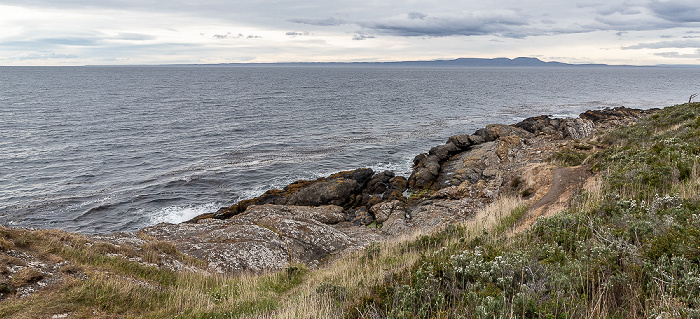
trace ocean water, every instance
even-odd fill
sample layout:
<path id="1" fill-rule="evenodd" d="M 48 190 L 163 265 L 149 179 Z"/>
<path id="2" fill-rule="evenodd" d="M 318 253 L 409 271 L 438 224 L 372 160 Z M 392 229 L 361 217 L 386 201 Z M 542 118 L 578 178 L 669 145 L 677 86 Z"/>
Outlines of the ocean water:
<path id="1" fill-rule="evenodd" d="M 491 122 L 509 124 L 534 115 L 574 116 L 586 110 L 620 106 L 640 108 L 661 107 L 686 102 L 690 94 L 700 91 L 700 73 L 692 69 L 652 68 L 462 68 L 378 66 L 301 66 L 253 67 L 194 66 L 183 67 L 0 67 L 0 224 L 15 227 L 57 228 L 85 233 L 130 231 L 161 222 L 179 222 L 302 179 L 311 179 L 348 169 L 370 167 L 378 171 L 389 169 L 408 177 L 412 158 L 456 134 L 469 134 Z"/>

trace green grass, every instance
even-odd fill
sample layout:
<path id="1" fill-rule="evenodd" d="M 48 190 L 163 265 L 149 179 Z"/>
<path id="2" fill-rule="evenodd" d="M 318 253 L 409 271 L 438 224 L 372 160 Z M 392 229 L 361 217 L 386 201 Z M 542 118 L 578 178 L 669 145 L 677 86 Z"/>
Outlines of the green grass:
<path id="1" fill-rule="evenodd" d="M 571 201 L 568 209 L 551 217 L 539 219 L 529 231 L 509 237 L 502 234 L 514 225 L 526 209 L 518 207 L 499 221 L 492 230 L 468 240 L 457 241 L 425 254 L 412 266 L 375 287 L 372 293 L 357 300 L 353 307 L 360 310 L 348 315 L 353 318 L 369 317 L 406 318 L 572 318 L 586 317 L 607 318 L 700 318 L 700 209 L 698 165 L 700 154 L 700 119 L 696 110 L 699 104 L 672 106 L 636 125 L 616 130 L 599 137 L 594 142 L 604 149 L 594 155 L 593 167 L 603 175 L 603 187 L 596 196 L 582 192 Z M 554 160 L 561 165 L 578 165 L 586 157 L 575 147 L 555 154 Z"/>

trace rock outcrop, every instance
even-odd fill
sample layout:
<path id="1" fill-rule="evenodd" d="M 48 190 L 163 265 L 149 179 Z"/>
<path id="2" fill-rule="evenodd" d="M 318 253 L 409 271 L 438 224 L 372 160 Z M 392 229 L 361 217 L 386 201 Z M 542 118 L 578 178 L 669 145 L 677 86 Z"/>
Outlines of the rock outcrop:
<path id="1" fill-rule="evenodd" d="M 143 233 L 159 240 L 167 240 L 175 243 L 180 251 L 196 258 L 208 261 L 210 271 L 222 273 L 234 273 L 244 271 L 257 271 L 269 269 L 280 269 L 296 262 L 304 263 L 312 267 L 325 257 L 338 254 L 347 249 L 361 247 L 381 238 L 368 231 L 365 236 L 360 236 L 356 233 L 351 236 L 342 231 L 349 226 L 344 221 L 343 207 L 332 205 L 316 207 L 266 204 L 249 206 L 245 212 L 223 221 L 215 218 L 201 220 L 196 223 L 162 224 L 143 229 Z"/>
<path id="2" fill-rule="evenodd" d="M 241 201 L 231 206 L 222 208 L 216 212 L 197 216 L 188 222 L 195 222 L 202 219 L 214 218 L 219 219 L 228 219 L 245 211 L 250 206 L 267 204 L 282 205 L 313 206 L 334 205 L 357 208 L 370 206 L 375 203 L 390 199 L 404 199 L 402 194 L 407 188 L 407 182 L 405 178 L 394 174 L 390 171 L 375 174 L 373 170 L 368 168 L 361 168 L 355 170 L 341 172 L 312 181 L 306 180 L 299 180 L 281 189 L 270 190 L 258 197 Z"/>
<path id="3" fill-rule="evenodd" d="M 528 118 L 518 123 L 511 125 L 492 124 L 469 135 L 458 135 L 450 137 L 445 144 L 431 148 L 428 153 L 417 155 L 414 160 L 414 169 L 408 180 L 410 189 L 430 189 L 435 190 L 467 181 L 473 183 L 479 180 L 490 180 L 496 176 L 494 163 L 512 160 L 523 145 L 532 144 L 533 139 L 544 138 L 550 141 L 565 140 L 579 140 L 589 136 L 598 130 L 608 129 L 617 125 L 626 124 L 653 113 L 657 109 L 641 110 L 618 107 L 619 108 L 590 111 L 580 114 L 578 118 L 553 118 L 547 115 Z"/>
<path id="4" fill-rule="evenodd" d="M 213 213 L 203 215 L 181 224 L 160 224 L 132 233 L 85 236 L 57 231 L 43 231 L 39 245 L 68 245 L 72 249 L 123 257 L 132 262 L 179 271 L 227 273 L 281 269 L 293 263 L 303 263 L 312 269 L 332 257 L 363 247 L 373 242 L 421 230 L 428 231 L 449 223 L 466 221 L 501 194 L 508 193 L 536 203 L 533 208 L 541 210 L 559 202 L 559 194 L 571 191 L 584 180 L 571 178 L 552 183 L 554 177 L 561 179 L 568 172 L 586 171 L 585 167 L 557 169 L 546 160 L 563 148 L 581 147 L 581 141 L 597 131 L 632 123 L 639 118 L 653 114 L 656 110 L 637 110 L 622 107 L 582 113 L 578 118 L 531 117 L 513 125 L 490 125 L 471 134 L 451 136 L 445 144 L 430 148 L 428 152 L 415 157 L 413 171 L 408 179 L 388 171 L 377 173 L 367 168 L 342 172 L 311 181 L 300 180 L 282 189 L 270 190 L 258 197 L 242 201 Z M 46 253 L 22 248 L 35 237 L 31 230 L 0 228 L 3 237 L 0 270 L 0 298 L 5 294 L 29 295 L 62 280 L 82 280 L 84 271 Z"/>
<path id="5" fill-rule="evenodd" d="M 543 196 L 542 183 L 522 181 L 523 177 L 535 171 L 550 172 L 545 163 L 550 156 L 573 140 L 584 139 L 596 131 L 627 121 L 633 121 L 654 112 L 621 108 L 600 111 L 589 111 L 576 118 L 554 118 L 547 116 L 532 117 L 512 125 L 492 124 L 469 135 L 456 135 L 449 138 L 445 144 L 433 147 L 426 153 L 416 156 L 412 175 L 407 179 L 388 171 L 377 173 L 367 168 L 342 172 L 311 181 L 300 180 L 280 190 L 271 190 L 258 197 L 243 201 L 214 213 L 202 215 L 186 223 L 176 225 L 162 224 L 144 229 L 141 233 L 158 240 L 174 242 L 181 251 L 196 258 L 207 260 L 210 271 L 223 272 L 256 271 L 266 269 L 279 269 L 293 262 L 300 262 L 312 267 L 325 258 L 375 241 L 421 229 L 428 230 L 452 222 L 465 221 L 478 209 L 484 206 L 504 192 L 518 192 L 527 190 L 527 196 L 535 198 Z M 409 198 L 404 197 L 408 188 Z"/>

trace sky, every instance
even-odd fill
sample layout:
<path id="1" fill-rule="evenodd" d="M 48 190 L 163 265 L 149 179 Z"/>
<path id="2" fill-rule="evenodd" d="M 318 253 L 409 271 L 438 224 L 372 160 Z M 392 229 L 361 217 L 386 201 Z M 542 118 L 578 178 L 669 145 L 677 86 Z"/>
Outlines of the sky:
<path id="1" fill-rule="evenodd" d="M 143 0 L 0 0 L 0 65 L 106 65 L 235 63 L 412 61 L 461 58 L 534 57 L 543 60 L 578 64 L 593 63 L 645 65 L 668 64 L 700 64 L 700 0 L 603 0 L 599 1 L 553 0 L 434 0 L 430 1 L 408 0 L 337 1 L 329 0 L 173 0 L 165 1 Z"/>

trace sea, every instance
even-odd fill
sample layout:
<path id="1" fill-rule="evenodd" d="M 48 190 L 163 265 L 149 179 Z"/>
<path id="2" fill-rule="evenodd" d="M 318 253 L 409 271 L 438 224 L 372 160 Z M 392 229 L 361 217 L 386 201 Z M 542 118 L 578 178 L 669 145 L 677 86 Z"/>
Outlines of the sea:
<path id="1" fill-rule="evenodd" d="M 632 67 L 506 67 L 490 68 L 371 65 L 318 65 L 111 67 L 0 67 L 0 225 L 11 227 L 54 228 L 88 234 L 132 231 L 162 222 L 178 223 L 258 195 L 300 179 L 313 179 L 340 171 L 366 167 L 379 171 L 390 170 L 407 177 L 414 157 L 454 135 L 469 134 L 490 123 L 512 124 L 528 117 L 545 114 L 557 117 L 575 116 L 586 110 L 623 106 L 643 109 L 685 103 L 691 94 L 700 91 L 700 71 L 690 68 Z"/>

